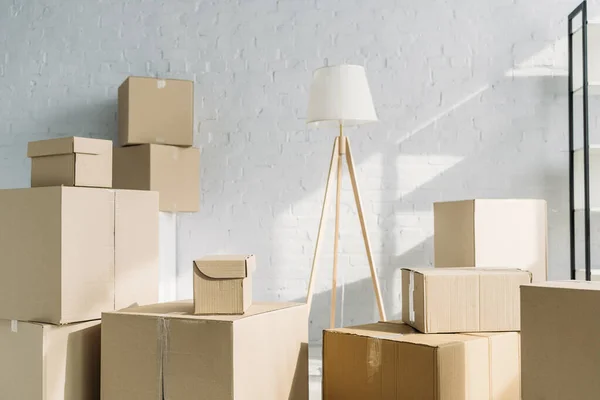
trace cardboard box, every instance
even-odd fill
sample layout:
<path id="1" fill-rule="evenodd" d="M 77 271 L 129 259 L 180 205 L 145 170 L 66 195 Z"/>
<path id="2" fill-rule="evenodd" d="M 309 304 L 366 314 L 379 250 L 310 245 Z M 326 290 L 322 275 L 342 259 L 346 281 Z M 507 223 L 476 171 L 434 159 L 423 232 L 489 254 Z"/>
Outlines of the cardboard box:
<path id="1" fill-rule="evenodd" d="M 500 333 L 444 334 L 425 335 L 417 333 L 407 325 L 384 322 L 348 328 L 324 330 L 323 365 L 323 400 L 399 399 L 440 400 L 452 399 L 487 400 L 520 400 L 520 388 L 519 334 L 515 332 Z"/>
<path id="2" fill-rule="evenodd" d="M 308 311 L 305 304 L 289 303 L 265 303 L 253 304 L 244 316 L 193 316 L 194 306 L 191 300 L 135 308 L 102 314 L 102 400 L 187 399 L 252 400 L 308 400 Z"/>
<path id="3" fill-rule="evenodd" d="M 150 190 L 159 192 L 160 211 L 177 212 L 195 212 L 199 210 L 200 196 L 200 151 L 196 148 L 182 148 L 173 146 L 153 145 L 142 145 L 118 148 L 114 148 L 113 179 L 114 188 L 127 189 Z"/>
<path id="4" fill-rule="evenodd" d="M 547 225 L 546 204 L 545 200 L 517 199 L 495 200 L 491 198 L 449 202 L 439 202 L 434 204 L 434 259 L 435 267 L 452 267 L 517 268 L 532 271 L 534 282 L 547 280 Z"/>
<path id="5" fill-rule="evenodd" d="M 56 186 L 69 186 L 102 187 L 110 188 L 112 184 L 112 141 L 77 137 L 63 138 L 29 142 L 27 155 L 31 160 L 31 187 Z"/>
<path id="6" fill-rule="evenodd" d="M 256 267 L 254 255 L 211 255 L 194 261 L 194 296 L 195 314 L 243 314 L 252 303 L 252 274 Z"/>
<path id="7" fill-rule="evenodd" d="M 520 285 L 531 283 L 531 273 L 527 271 L 506 269 L 487 269 L 459 268 L 447 269 L 423 268 L 404 268 L 402 272 L 402 317 L 403 321 L 424 333 L 518 331 L 520 327 L 520 306 L 519 291 Z"/>
<path id="8" fill-rule="evenodd" d="M 62 326 L 4 320 L 0 320 L 0 386 L 2 399 L 37 400 L 94 400 L 100 398 L 100 344 L 101 340 L 100 321 L 94 321 Z"/>
<path id="9" fill-rule="evenodd" d="M 521 290 L 522 360 L 522 387 L 523 399 L 562 400 L 566 399 L 595 400 L 600 397 L 600 381 L 597 376 L 600 369 L 600 320 L 597 316 L 600 309 L 600 282 L 558 281 L 522 286 Z"/>
<path id="10" fill-rule="evenodd" d="M 156 303 L 158 294 L 158 196 L 155 192 L 69 187 L 63 187 L 0 190 L 0 300 L 0 318 L 61 324 L 99 319 L 102 312 L 121 308 L 136 304 Z"/>
<path id="11" fill-rule="evenodd" d="M 159 79 L 147 77 L 128 77 L 121 85 L 118 90 L 118 119 L 119 141 L 120 146 L 136 144 L 163 144 L 183 146 L 193 146 L 194 94 L 194 85 L 192 81 L 172 79 Z"/>

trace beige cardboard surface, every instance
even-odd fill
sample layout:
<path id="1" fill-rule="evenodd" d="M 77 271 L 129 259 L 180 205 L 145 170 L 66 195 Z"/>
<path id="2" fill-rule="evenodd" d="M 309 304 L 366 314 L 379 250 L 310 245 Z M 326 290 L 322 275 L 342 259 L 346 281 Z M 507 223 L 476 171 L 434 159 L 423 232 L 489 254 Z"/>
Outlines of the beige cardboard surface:
<path id="1" fill-rule="evenodd" d="M 114 194 L 112 190 L 62 187 L 60 207 L 50 212 L 62 214 L 58 230 L 62 240 L 60 247 L 61 257 L 59 263 L 53 267 L 61 273 L 61 287 L 59 292 L 52 295 L 61 298 L 61 312 L 51 320 L 44 318 L 25 318 L 18 315 L 10 319 L 16 319 L 58 323 L 66 323 L 97 319 L 102 311 L 114 309 L 114 233 L 115 227 L 114 223 L 115 213 Z M 41 266 L 32 262 L 26 266 L 34 271 Z M 15 290 L 19 290 L 21 285 L 34 284 L 22 280 Z M 35 296 L 31 301 L 38 302 L 45 299 Z M 44 281 L 38 281 L 36 286 L 44 285 Z M 36 247 L 32 246 L 31 251 L 35 252 Z"/>
<path id="2" fill-rule="evenodd" d="M 96 321 L 60 326 L 4 320 L 0 320 L 0 387 L 2 391 L 1 398 L 30 400 L 92 400 L 100 398 L 100 321 Z"/>
<path id="3" fill-rule="evenodd" d="M 158 302 L 159 284 L 159 228 L 158 193 L 150 191 L 122 190 L 115 190 L 115 310 L 136 305 L 152 304 Z"/>
<path id="4" fill-rule="evenodd" d="M 165 144 L 183 146 L 193 146 L 193 123 L 194 83 L 191 81 L 171 79 L 159 79 L 147 77 L 128 77 L 118 89 L 118 118 L 119 142 L 121 146 L 139 144 Z"/>
<path id="5" fill-rule="evenodd" d="M 243 314 L 252 303 L 252 273 L 255 269 L 255 257 L 251 255 L 216 255 L 214 256 L 206 256 L 194 262 L 194 277 L 193 281 L 194 291 L 195 314 Z"/>
<path id="6" fill-rule="evenodd" d="M 183 148 L 174 146 L 154 145 L 141 145 L 139 146 L 131 146 L 114 149 L 113 178 L 113 184 L 114 188 L 129 189 L 151 190 L 159 192 L 160 210 L 171 212 L 194 212 L 199 210 L 200 194 L 200 151 L 196 148 Z"/>
<path id="7" fill-rule="evenodd" d="M 151 189 L 160 192 L 160 211 L 166 211 L 195 212 L 199 210 L 200 196 L 200 151 L 196 148 L 179 148 L 171 146 L 150 145 L 151 159 Z"/>
<path id="8" fill-rule="evenodd" d="M 522 351 L 522 383 L 523 399 L 534 399 L 555 400 L 570 399 L 587 400 L 598 399 L 600 391 L 600 381 L 597 376 L 600 369 L 600 320 L 597 316 L 600 299 L 600 283 L 596 282 L 557 281 L 525 286 L 521 287 Z"/>
<path id="9" fill-rule="evenodd" d="M 150 166 L 151 162 L 149 146 L 145 146 L 139 145 L 113 149 L 113 185 L 115 188 L 141 190 L 150 190 L 151 186 L 151 180 L 150 176 L 151 170 Z"/>
<path id="10" fill-rule="evenodd" d="M 76 154 L 65 154 L 63 155 L 49 156 L 33 158 L 31 164 L 31 187 L 56 186 L 64 185 L 67 186 L 75 186 L 75 172 L 76 164 L 75 162 Z"/>
<path id="11" fill-rule="evenodd" d="M 75 186 L 100 187 L 112 188 L 112 148 L 110 152 L 102 155 L 76 154 L 75 157 Z"/>
<path id="12" fill-rule="evenodd" d="M 0 318 L 62 324 L 97 319 L 103 311 L 114 310 L 116 301 L 123 306 L 136 302 L 154 302 L 158 293 L 158 285 L 151 286 L 151 282 L 156 282 L 158 271 L 158 256 L 156 252 L 158 216 L 156 193 L 140 191 L 129 203 L 121 200 L 129 197 L 115 190 L 71 187 L 45 187 L 41 188 L 0 190 Z M 115 269 L 119 280 L 115 284 Z M 157 224 L 153 231 L 153 220 Z M 118 222 L 115 226 L 115 214 Z"/>
<path id="13" fill-rule="evenodd" d="M 415 399 L 518 400 L 520 383 L 519 366 L 519 334 L 515 332 L 479 334 L 421 334 L 404 324 L 392 322 L 329 330 L 324 331 L 323 368 L 323 399 Z"/>
<path id="14" fill-rule="evenodd" d="M 518 268 L 532 271 L 534 281 L 545 281 L 547 277 L 547 214 L 545 201 L 533 199 L 478 199 L 462 201 L 440 202 L 434 204 L 434 261 L 436 267 Z"/>
<path id="15" fill-rule="evenodd" d="M 89 138 L 70 137 L 33 142 L 28 144 L 28 156 L 32 159 L 31 170 L 31 186 L 34 187 L 63 185 L 68 186 L 100 187 L 110 188 L 112 184 L 112 142 L 108 140 L 93 139 Z"/>
<path id="16" fill-rule="evenodd" d="M 520 327 L 520 309 L 519 286 L 531 282 L 531 272 L 513 269 L 451 268 L 446 269 L 430 268 L 404 268 L 402 272 L 402 318 L 404 322 L 425 333 L 518 331 Z"/>
<path id="17" fill-rule="evenodd" d="M 296 399 L 308 400 L 308 373 L 307 364 L 308 318 L 306 305 L 294 303 L 255 303 L 245 315 L 202 316 L 193 315 L 193 301 L 181 301 L 133 308 L 103 314 L 102 345 L 102 400 L 129 400 L 163 398 L 186 400 L 198 398 L 199 393 L 207 399 L 265 400 Z"/>

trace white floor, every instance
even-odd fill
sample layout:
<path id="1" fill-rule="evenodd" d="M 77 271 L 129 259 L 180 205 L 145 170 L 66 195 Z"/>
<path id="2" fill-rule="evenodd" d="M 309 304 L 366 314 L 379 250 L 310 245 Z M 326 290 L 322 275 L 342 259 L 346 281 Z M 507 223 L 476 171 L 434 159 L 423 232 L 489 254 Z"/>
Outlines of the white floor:
<path id="1" fill-rule="evenodd" d="M 321 399 L 322 366 L 322 350 L 321 346 L 311 345 L 309 348 L 309 383 L 310 393 L 309 400 L 317 400 Z"/>
<path id="2" fill-rule="evenodd" d="M 321 377 L 312 377 L 311 375 L 309 385 L 310 389 L 309 394 L 309 400 L 320 400 L 321 398 Z"/>

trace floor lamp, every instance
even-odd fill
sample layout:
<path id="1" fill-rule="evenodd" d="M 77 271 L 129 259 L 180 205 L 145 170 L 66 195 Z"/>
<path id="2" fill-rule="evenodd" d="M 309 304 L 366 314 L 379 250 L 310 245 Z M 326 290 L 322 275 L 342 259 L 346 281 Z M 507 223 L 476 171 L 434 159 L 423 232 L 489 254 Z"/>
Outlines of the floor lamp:
<path id="1" fill-rule="evenodd" d="M 332 125 L 339 129 L 339 135 L 334 142 L 315 248 L 306 301 L 310 310 L 311 306 L 318 263 L 317 261 L 330 185 L 333 177 L 337 176 L 336 196 L 333 271 L 331 295 L 330 327 L 335 328 L 336 293 L 337 279 L 340 201 L 343 163 L 343 158 L 346 159 L 353 189 L 354 196 L 370 269 L 372 282 L 381 321 L 385 321 L 386 317 L 383 306 L 380 289 L 372 254 L 359 192 L 355 174 L 355 169 L 349 139 L 343 134 L 343 127 L 378 121 L 364 68 L 356 65 L 340 65 L 317 69 L 314 73 L 310 91 L 307 115 L 307 124 Z"/>

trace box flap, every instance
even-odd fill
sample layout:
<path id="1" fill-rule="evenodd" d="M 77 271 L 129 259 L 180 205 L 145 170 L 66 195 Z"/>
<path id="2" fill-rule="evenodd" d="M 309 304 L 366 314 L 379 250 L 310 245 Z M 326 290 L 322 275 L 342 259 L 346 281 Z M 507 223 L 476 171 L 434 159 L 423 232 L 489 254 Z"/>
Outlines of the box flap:
<path id="1" fill-rule="evenodd" d="M 219 255 L 217 256 L 206 256 L 201 259 L 194 261 L 195 267 L 203 274 L 214 279 L 238 279 L 247 277 L 250 272 L 254 271 L 255 267 L 254 255 Z"/>
<path id="2" fill-rule="evenodd" d="M 28 142 L 28 147 L 27 156 L 31 158 L 55 155 L 77 153 L 97 155 L 112 151 L 112 141 L 108 140 L 97 139 L 77 137 L 67 137 L 65 138 L 52 139 L 32 142 Z"/>

